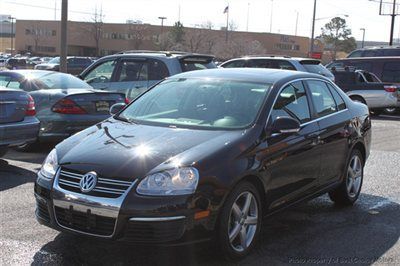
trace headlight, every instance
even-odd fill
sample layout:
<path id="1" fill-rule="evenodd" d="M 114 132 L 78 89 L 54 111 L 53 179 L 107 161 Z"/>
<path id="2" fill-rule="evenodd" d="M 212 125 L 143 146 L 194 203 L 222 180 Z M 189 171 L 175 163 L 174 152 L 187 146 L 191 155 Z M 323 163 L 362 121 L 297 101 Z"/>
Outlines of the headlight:
<path id="1" fill-rule="evenodd" d="M 52 179 L 55 175 L 57 170 L 58 164 L 57 154 L 56 149 L 53 149 L 48 155 L 43 163 L 41 168 L 40 170 L 40 174 L 49 179 Z"/>
<path id="2" fill-rule="evenodd" d="M 185 167 L 181 168 L 177 168 L 153 174 L 146 177 L 141 181 L 137 188 L 137 193 L 144 195 L 162 196 L 175 195 L 182 195 L 193 194 L 197 186 L 199 177 L 197 169 L 190 167 Z"/>

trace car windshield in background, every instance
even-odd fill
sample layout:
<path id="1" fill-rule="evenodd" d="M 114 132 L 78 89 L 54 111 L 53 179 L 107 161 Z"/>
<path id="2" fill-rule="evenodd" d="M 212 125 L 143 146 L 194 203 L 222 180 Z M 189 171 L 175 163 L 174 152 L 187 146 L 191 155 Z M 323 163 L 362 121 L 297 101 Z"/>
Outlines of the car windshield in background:
<path id="1" fill-rule="evenodd" d="M 53 58 L 47 62 L 50 64 L 59 64 L 60 62 L 60 58 L 58 57 L 54 57 L 56 58 Z"/>
<path id="2" fill-rule="evenodd" d="M 118 116 L 122 119 L 139 123 L 147 123 L 171 126 L 209 128 L 232 129 L 245 128 L 254 122 L 263 103 L 265 97 L 271 85 L 238 81 L 197 79 L 172 79 L 164 81 L 149 91 L 139 98 Z"/>

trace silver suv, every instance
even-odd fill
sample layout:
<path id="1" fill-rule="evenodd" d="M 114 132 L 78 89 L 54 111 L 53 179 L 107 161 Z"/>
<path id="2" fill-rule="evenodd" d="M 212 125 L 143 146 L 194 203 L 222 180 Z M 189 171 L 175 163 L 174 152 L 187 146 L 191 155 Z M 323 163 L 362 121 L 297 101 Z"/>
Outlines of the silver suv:
<path id="1" fill-rule="evenodd" d="M 321 64 L 319 60 L 306 58 L 294 58 L 286 56 L 272 56 L 255 56 L 239 58 L 229 60 L 221 64 L 220 67 L 227 68 L 249 67 L 254 68 L 266 68 L 279 69 L 299 71 L 308 72 L 322 75 L 334 81 L 334 75 L 327 69 Z"/>
<path id="2" fill-rule="evenodd" d="M 216 68 L 214 61 L 214 56 L 208 55 L 179 52 L 137 51 L 127 51 L 101 58 L 82 72 L 79 77 L 96 89 L 125 93 L 126 97 L 131 100 L 135 98 L 139 95 L 158 82 L 169 76 L 188 71 L 205 69 Z"/>

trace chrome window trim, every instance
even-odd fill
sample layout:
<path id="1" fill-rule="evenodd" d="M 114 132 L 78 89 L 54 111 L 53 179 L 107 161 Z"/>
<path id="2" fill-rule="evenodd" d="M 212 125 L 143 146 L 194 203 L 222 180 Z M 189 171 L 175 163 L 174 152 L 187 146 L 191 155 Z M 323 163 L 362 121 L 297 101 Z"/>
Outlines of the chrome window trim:
<path id="1" fill-rule="evenodd" d="M 184 219 L 187 217 L 185 216 L 174 216 L 172 217 L 133 217 L 128 220 L 131 221 L 136 221 L 151 222 L 168 221 L 179 220 Z"/>
<path id="2" fill-rule="evenodd" d="M 269 111 L 265 126 L 266 125 L 267 126 L 270 119 L 273 107 L 275 104 L 280 94 L 285 87 L 295 82 L 301 81 L 314 80 L 324 82 L 332 85 L 336 88 L 335 83 L 334 85 L 331 81 L 318 78 L 299 78 L 290 81 L 282 85 L 277 94 Z M 341 110 L 339 111 L 335 111 L 334 113 L 326 115 L 326 116 L 316 118 L 304 123 L 300 124 L 301 127 L 311 123 L 319 121 L 323 119 L 340 113 L 348 110 L 347 105 L 346 103 L 346 109 Z"/>

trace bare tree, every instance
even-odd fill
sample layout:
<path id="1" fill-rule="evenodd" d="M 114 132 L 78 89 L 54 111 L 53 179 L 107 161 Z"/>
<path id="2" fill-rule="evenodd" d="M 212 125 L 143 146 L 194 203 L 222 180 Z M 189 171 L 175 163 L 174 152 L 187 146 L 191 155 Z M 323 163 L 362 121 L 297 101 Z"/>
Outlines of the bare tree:
<path id="1" fill-rule="evenodd" d="M 102 8 L 101 7 L 99 12 L 96 7 L 92 18 L 91 19 L 89 27 L 87 29 L 88 32 L 93 39 L 95 43 L 95 56 L 100 56 L 100 43 L 103 33 L 103 27 L 104 25 L 103 20 L 104 14 L 103 16 Z"/>
<path id="2" fill-rule="evenodd" d="M 140 49 L 143 42 L 146 38 L 146 34 L 147 26 L 145 25 L 137 24 L 133 24 L 131 25 L 130 25 L 128 30 L 128 34 L 132 47 L 136 50 Z"/>
<path id="3" fill-rule="evenodd" d="M 230 20 L 228 24 L 228 30 L 231 31 L 236 31 L 238 29 L 238 25 L 237 24 L 234 20 Z"/>
<path id="4" fill-rule="evenodd" d="M 27 30 L 27 32 L 30 36 L 33 42 L 33 51 L 37 54 L 41 52 L 40 50 L 39 52 L 39 47 L 41 43 L 45 43 L 48 36 L 52 35 L 53 31 L 46 28 L 43 24 L 38 21 L 35 21 Z"/>

